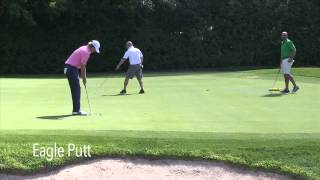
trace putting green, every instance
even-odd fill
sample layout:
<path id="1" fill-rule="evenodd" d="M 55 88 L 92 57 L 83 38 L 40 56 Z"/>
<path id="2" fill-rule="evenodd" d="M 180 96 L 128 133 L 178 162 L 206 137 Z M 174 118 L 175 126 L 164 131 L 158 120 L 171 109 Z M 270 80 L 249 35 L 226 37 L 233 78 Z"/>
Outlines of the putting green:
<path id="1" fill-rule="evenodd" d="M 320 68 L 294 68 L 294 75 L 301 89 L 298 93 L 283 95 L 277 92 L 271 94 L 268 90 L 273 83 L 277 69 L 227 72 L 148 73 L 144 77 L 146 94 L 141 95 L 137 93 L 139 89 L 136 80 L 131 81 L 128 88 L 129 95 L 117 96 L 122 86 L 123 78 L 118 75 L 95 75 L 88 78 L 88 89 L 93 115 L 84 117 L 69 116 L 71 109 L 71 99 L 67 80 L 62 76 L 20 76 L 0 78 L 0 140 L 0 172 L 19 173 L 37 172 L 44 169 L 48 170 L 70 163 L 80 161 L 76 156 L 56 158 L 49 162 L 42 158 L 34 158 L 32 148 L 34 143 L 38 143 L 46 147 L 51 147 L 54 142 L 64 147 L 69 143 L 74 143 L 79 146 L 86 144 L 92 145 L 93 157 L 127 156 L 190 158 L 197 158 L 213 160 L 219 160 L 247 167 L 267 169 L 309 179 L 320 179 L 320 156 L 319 152 L 320 116 L 318 112 L 320 105 L 320 98 L 317 93 L 320 92 Z M 84 110 L 89 110 L 84 91 L 82 87 L 82 106 Z M 282 79 L 275 87 L 283 87 Z"/>
<path id="2" fill-rule="evenodd" d="M 144 78 L 146 94 L 141 95 L 137 93 L 139 89 L 136 79 L 131 80 L 127 89 L 128 95 L 122 96 L 116 96 L 122 87 L 123 78 L 117 75 L 96 76 L 88 77 L 88 91 L 92 109 L 92 115 L 84 117 L 74 116 L 64 116 L 71 113 L 71 97 L 66 78 L 60 77 L 45 77 L 41 76 L 21 77 L 9 77 L 1 78 L 1 114 L 0 129 L 5 130 L 29 129 L 102 130 L 128 130 L 151 131 L 165 131 L 247 133 L 313 133 L 320 132 L 320 117 L 319 113 L 320 99 L 318 92 L 320 92 L 320 68 L 303 68 L 295 70 L 295 78 L 301 89 L 298 93 L 282 95 L 278 93 L 271 94 L 268 90 L 272 86 L 277 70 L 273 69 L 267 70 L 261 70 L 230 72 L 202 72 L 145 74 Z M 83 110 L 89 111 L 84 89 L 82 86 L 82 95 L 81 102 Z M 283 83 L 280 77 L 276 87 L 282 87 Z"/>

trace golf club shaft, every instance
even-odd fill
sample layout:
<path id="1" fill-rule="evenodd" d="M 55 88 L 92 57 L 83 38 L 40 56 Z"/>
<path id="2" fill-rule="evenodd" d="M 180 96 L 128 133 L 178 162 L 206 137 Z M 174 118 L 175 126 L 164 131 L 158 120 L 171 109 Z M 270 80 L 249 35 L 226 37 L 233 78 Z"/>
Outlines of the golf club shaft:
<path id="1" fill-rule="evenodd" d="M 279 69 L 275 80 L 272 87 L 273 89 L 278 79 L 280 73 L 280 69 Z"/>
<path id="2" fill-rule="evenodd" d="M 103 86 L 107 80 L 107 78 L 105 78 L 99 85 L 98 88 L 97 87 L 95 91 L 94 94 L 95 96 L 98 92 Z"/>
<path id="3" fill-rule="evenodd" d="M 107 78 L 105 78 L 102 83 L 101 82 L 98 89 L 101 89 L 107 80 Z"/>
<path id="4" fill-rule="evenodd" d="M 90 115 L 91 113 L 91 107 L 88 94 L 87 89 L 85 84 L 85 89 L 88 103 L 89 107 Z"/>

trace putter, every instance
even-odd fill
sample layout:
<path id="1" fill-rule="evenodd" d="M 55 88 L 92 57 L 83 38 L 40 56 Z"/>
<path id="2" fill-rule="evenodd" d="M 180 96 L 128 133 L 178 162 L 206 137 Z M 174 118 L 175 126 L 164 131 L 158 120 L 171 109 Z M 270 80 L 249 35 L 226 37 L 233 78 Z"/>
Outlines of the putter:
<path id="1" fill-rule="evenodd" d="M 98 90 L 100 90 L 107 81 L 107 78 L 106 78 L 98 85 L 98 89 L 97 87 L 94 94 L 95 96 L 98 92 Z"/>
<path id="2" fill-rule="evenodd" d="M 102 88 L 105 83 L 107 80 L 107 78 L 105 78 L 102 83 L 101 82 L 98 89 Z"/>
<path id="3" fill-rule="evenodd" d="M 89 107 L 90 114 L 88 115 L 91 115 L 92 114 L 91 109 L 91 107 L 88 94 L 87 89 L 85 84 L 84 88 L 85 86 L 86 95 Z"/>
<path id="4" fill-rule="evenodd" d="M 280 88 L 276 88 L 274 87 L 278 79 L 280 73 L 280 69 L 279 69 L 277 74 L 276 77 L 276 78 L 272 86 L 273 87 L 268 90 L 271 92 L 276 91 L 280 91 L 281 89 Z"/>

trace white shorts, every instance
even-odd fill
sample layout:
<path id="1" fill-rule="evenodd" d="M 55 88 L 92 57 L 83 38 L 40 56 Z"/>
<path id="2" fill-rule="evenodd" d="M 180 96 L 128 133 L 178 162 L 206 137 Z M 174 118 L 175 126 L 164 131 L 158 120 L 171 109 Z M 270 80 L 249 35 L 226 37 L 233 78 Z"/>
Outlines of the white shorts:
<path id="1" fill-rule="evenodd" d="M 294 59 L 292 62 L 288 62 L 289 58 L 285 58 L 287 59 L 283 59 L 281 65 L 281 69 L 283 74 L 287 74 L 291 75 L 291 68 L 294 62 Z"/>

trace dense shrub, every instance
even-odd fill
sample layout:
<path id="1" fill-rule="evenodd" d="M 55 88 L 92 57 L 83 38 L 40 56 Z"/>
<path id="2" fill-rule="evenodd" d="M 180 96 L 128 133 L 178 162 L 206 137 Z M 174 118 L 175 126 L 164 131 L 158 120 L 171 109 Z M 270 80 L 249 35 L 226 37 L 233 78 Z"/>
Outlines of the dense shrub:
<path id="1" fill-rule="evenodd" d="M 74 49 L 92 39 L 98 39 L 102 45 L 101 54 L 93 56 L 88 66 L 88 70 L 97 72 L 106 71 L 111 71 L 123 54 L 125 41 L 132 40 L 143 52 L 145 56 L 145 68 L 151 70 L 189 68 L 198 68 L 236 66 L 277 66 L 279 61 L 280 31 L 288 31 L 297 48 L 297 65 L 319 65 L 320 29 L 320 0 L 309 0 L 305 1 L 295 0 L 175 0 L 53 0 L 1 0 L 0 5 L 0 56 L 1 62 L 0 73 L 53 73 L 60 72 L 65 60 Z"/>

